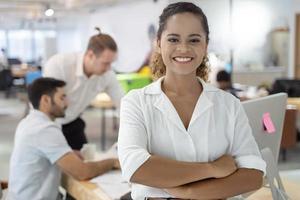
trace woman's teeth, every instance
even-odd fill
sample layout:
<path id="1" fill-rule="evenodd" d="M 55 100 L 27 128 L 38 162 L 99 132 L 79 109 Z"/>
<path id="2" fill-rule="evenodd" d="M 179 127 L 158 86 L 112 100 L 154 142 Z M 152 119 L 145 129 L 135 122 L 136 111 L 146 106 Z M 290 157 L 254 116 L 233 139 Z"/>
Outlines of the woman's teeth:
<path id="1" fill-rule="evenodd" d="M 192 58 L 190 57 L 175 57 L 174 60 L 178 62 L 188 62 L 192 60 Z"/>

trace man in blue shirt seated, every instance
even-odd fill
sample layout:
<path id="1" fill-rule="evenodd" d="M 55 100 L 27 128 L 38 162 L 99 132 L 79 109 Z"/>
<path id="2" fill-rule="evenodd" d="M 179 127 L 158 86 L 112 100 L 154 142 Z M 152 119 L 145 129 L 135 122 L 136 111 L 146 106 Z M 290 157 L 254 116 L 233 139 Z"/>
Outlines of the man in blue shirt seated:
<path id="1" fill-rule="evenodd" d="M 218 84 L 218 88 L 219 88 L 228 92 L 229 92 L 236 97 L 237 97 L 237 92 L 241 91 L 236 89 L 232 86 L 231 76 L 227 71 L 223 70 L 222 70 L 217 73 L 217 75 L 216 80 Z"/>
<path id="2" fill-rule="evenodd" d="M 67 106 L 67 100 L 64 88 L 66 82 L 50 78 L 38 78 L 28 88 L 28 93 L 29 99 L 34 109 L 18 124 L 16 131 L 14 149 L 11 157 L 8 193 L 8 199 L 50 199 L 57 200 L 59 195 L 58 188 L 60 184 L 61 170 L 78 180 L 84 180 L 92 178 L 119 166 L 118 159 L 110 159 L 94 162 L 85 162 L 76 154 L 72 150 L 69 146 L 61 130 L 61 127 L 54 122 L 55 118 L 64 117 Z"/>

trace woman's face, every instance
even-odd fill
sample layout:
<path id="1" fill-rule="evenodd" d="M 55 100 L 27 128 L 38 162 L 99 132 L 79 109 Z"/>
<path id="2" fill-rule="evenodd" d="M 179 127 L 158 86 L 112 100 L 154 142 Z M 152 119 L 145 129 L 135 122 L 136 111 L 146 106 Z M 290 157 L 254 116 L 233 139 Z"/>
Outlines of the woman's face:
<path id="1" fill-rule="evenodd" d="M 199 17 L 191 13 L 181 13 L 171 16 L 168 20 L 165 29 L 162 33 L 161 38 L 158 42 L 158 49 L 162 56 L 163 61 L 166 66 L 166 74 L 183 75 L 189 75 L 193 74 L 196 75 L 196 69 L 200 66 L 207 51 L 206 33 L 203 28 Z"/>

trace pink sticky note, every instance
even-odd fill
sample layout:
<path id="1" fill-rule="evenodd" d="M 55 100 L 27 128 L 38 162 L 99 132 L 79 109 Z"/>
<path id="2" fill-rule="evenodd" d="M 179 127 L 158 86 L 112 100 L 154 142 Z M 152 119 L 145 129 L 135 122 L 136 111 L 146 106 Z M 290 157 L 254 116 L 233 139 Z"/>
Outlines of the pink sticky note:
<path id="1" fill-rule="evenodd" d="M 264 113 L 263 116 L 263 124 L 268 134 L 269 133 L 274 133 L 276 130 L 274 125 L 270 116 L 270 113 Z"/>

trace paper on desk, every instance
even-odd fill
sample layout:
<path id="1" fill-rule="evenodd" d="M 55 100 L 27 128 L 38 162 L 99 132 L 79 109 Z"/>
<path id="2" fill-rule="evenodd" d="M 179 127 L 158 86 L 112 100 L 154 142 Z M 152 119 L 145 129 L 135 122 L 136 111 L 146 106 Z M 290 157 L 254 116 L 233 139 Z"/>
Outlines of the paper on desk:
<path id="1" fill-rule="evenodd" d="M 130 185 L 122 178 L 121 171 L 119 170 L 114 170 L 92 179 L 91 182 L 96 184 L 110 197 L 115 200 L 116 199 L 120 199 L 120 197 L 129 192 L 130 192 Z"/>

